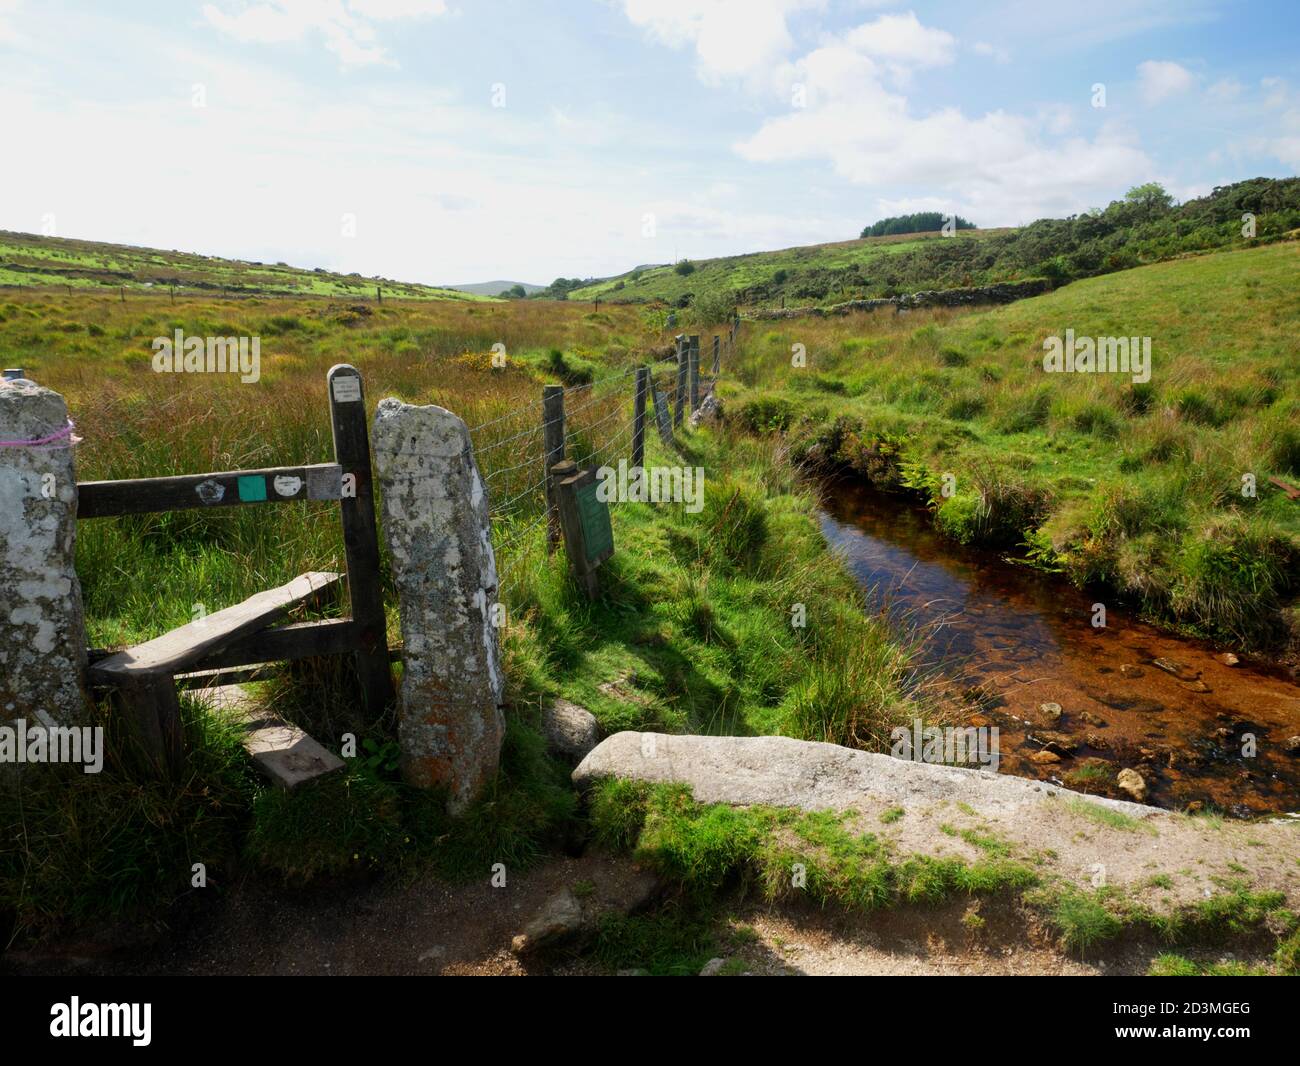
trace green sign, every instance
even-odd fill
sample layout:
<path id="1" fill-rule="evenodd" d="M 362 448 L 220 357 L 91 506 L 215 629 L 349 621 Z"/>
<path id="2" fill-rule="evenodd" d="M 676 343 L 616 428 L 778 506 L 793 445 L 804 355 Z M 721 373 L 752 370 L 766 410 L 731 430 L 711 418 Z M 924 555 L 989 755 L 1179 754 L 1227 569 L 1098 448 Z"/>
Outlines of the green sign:
<path id="1" fill-rule="evenodd" d="M 597 497 L 598 482 L 593 480 L 577 488 L 576 493 L 577 511 L 582 528 L 587 562 L 594 566 L 610 556 L 613 551 L 612 530 L 608 505 Z"/>

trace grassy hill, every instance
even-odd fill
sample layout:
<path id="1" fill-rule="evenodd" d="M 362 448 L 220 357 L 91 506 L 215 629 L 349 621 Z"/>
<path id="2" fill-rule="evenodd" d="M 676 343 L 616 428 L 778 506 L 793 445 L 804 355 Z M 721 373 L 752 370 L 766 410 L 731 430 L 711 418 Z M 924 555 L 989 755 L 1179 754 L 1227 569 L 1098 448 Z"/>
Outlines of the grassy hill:
<path id="1" fill-rule="evenodd" d="M 796 458 L 817 465 L 852 469 L 883 488 L 919 494 L 931 505 L 937 529 L 960 541 L 994 546 L 1075 581 L 1116 591 L 1156 618 L 1234 642 L 1266 644 L 1290 636 L 1300 648 L 1300 614 L 1293 605 L 1300 588 L 1300 505 L 1269 484 L 1270 476 L 1300 482 L 1300 262 L 1291 242 L 1155 264 L 1077 282 L 1050 294 L 974 314 L 943 311 L 796 319 L 745 328 L 736 385 L 723 383 L 723 398 L 752 431 L 788 433 Z M 1120 373 L 1044 373 L 1044 339 L 1069 329 L 1081 337 L 1150 337 L 1153 358 L 1148 383 Z M 807 346 L 807 367 L 790 366 L 795 342 Z M 1242 493 L 1250 474 L 1255 495 Z"/>
<path id="2" fill-rule="evenodd" d="M 706 307 L 712 315 L 731 306 L 822 305 L 854 299 L 888 297 L 922 290 L 971 287 L 1043 277 L 1061 283 L 1190 254 L 1273 241 L 1300 227 L 1300 179 L 1255 178 L 1214 189 L 1210 195 L 1178 204 L 1156 183 L 1137 187 L 1105 208 L 1062 219 L 1042 219 L 1019 229 L 960 231 L 948 238 L 935 234 L 903 234 L 637 269 L 616 277 L 581 284 L 559 278 L 545 293 L 563 298 L 641 302 L 660 301 L 676 307 Z"/>
<path id="3" fill-rule="evenodd" d="M 527 283 L 504 280 L 496 280 L 484 282 L 443 286 L 458 292 L 488 296 L 500 296 L 517 285 L 521 286 L 526 294 L 529 295 L 543 291 L 545 286 Z"/>
<path id="4" fill-rule="evenodd" d="M 667 264 L 636 268 L 626 274 L 597 281 L 571 291 L 571 299 L 660 300 L 673 304 L 702 291 L 724 288 L 741 294 L 742 304 L 747 294 L 768 300 L 782 296 L 811 303 L 826 297 L 824 275 L 837 275 L 842 291 L 854 293 L 877 272 L 872 268 L 884 258 L 942 239 L 938 233 L 873 237 L 689 262 L 689 273 L 679 265 Z M 1008 230 L 963 231 L 959 239 L 977 241 Z"/>
<path id="5" fill-rule="evenodd" d="M 479 295 L 388 279 L 293 267 L 283 263 L 269 264 L 114 244 L 0 231 L 0 287 L 36 288 L 50 286 L 88 290 L 125 287 L 129 290 L 171 289 L 194 292 L 226 292 L 243 295 L 268 295 L 373 298 L 379 286 L 385 296 L 408 299 L 481 299 Z"/>

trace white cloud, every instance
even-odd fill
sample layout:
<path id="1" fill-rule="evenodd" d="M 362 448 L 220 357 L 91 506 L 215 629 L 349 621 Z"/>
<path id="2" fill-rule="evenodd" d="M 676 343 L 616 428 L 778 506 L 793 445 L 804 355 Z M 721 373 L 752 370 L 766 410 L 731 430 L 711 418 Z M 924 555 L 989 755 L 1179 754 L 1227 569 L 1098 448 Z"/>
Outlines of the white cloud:
<path id="1" fill-rule="evenodd" d="M 213 27 L 239 41 L 272 44 L 300 41 L 313 34 L 319 34 L 328 50 L 338 57 L 344 67 L 378 64 L 397 65 L 378 42 L 374 22 L 437 16 L 447 12 L 446 0 L 262 0 L 230 11 L 213 3 L 203 4 L 202 15 Z"/>
<path id="2" fill-rule="evenodd" d="M 1139 64 L 1137 69 L 1139 90 L 1144 102 L 1149 105 L 1155 105 L 1171 97 L 1187 91 L 1193 87 L 1196 79 L 1191 72 L 1176 62 L 1148 60 Z"/>
<path id="3" fill-rule="evenodd" d="M 20 0 L 0 0 L 0 46 L 16 46 L 26 43 L 26 38 L 17 29 L 13 17 L 18 11 L 20 7 Z"/>
<path id="4" fill-rule="evenodd" d="M 876 21 L 791 63 L 791 75 L 809 85 L 809 106 L 766 119 L 755 133 L 734 146 L 744 160 L 769 163 L 826 159 L 840 177 L 855 183 L 885 189 L 920 187 L 912 202 L 939 203 L 984 225 L 1010 224 L 1079 210 L 1081 204 L 1105 201 L 1121 186 L 1149 178 L 1152 164 L 1145 154 L 1118 130 L 1108 129 L 1092 139 L 1066 136 L 1069 115 L 1048 107 L 1029 117 L 996 111 L 974 118 L 951 106 L 923 115 L 914 114 L 906 97 L 883 84 L 881 63 L 896 61 L 933 64 L 949 54 L 936 36 L 907 30 L 903 35 L 882 37 L 860 32 Z"/>
<path id="5" fill-rule="evenodd" d="M 844 40 L 848 46 L 868 56 L 903 67 L 918 68 L 945 65 L 951 62 L 955 53 L 956 39 L 946 31 L 924 27 L 913 12 L 905 15 L 884 15 L 872 22 L 861 25 L 849 32 Z"/>
<path id="6" fill-rule="evenodd" d="M 982 41 L 974 43 L 971 47 L 976 54 L 994 59 L 998 63 L 1005 64 L 1010 62 L 1011 55 L 1008 49 Z"/>
<path id="7" fill-rule="evenodd" d="M 1206 91 L 1207 98 L 1216 103 L 1227 103 L 1237 100 L 1242 95 L 1244 88 L 1240 82 L 1233 78 L 1223 78 L 1210 85 Z"/>
<path id="8" fill-rule="evenodd" d="M 779 61 L 792 49 L 794 43 L 787 25 L 788 16 L 802 9 L 821 5 L 818 0 L 622 0 L 626 17 L 656 40 L 672 47 L 693 46 L 697 53 L 700 77 L 711 84 L 727 77 L 756 75 Z"/>

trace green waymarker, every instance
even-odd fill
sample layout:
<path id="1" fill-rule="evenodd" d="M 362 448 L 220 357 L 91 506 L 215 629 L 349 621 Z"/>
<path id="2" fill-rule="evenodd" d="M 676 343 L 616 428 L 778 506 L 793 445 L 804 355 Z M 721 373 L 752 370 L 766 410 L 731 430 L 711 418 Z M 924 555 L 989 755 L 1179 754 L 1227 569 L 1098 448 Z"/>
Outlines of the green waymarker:
<path id="1" fill-rule="evenodd" d="M 237 480 L 237 489 L 240 502 L 259 502 L 267 500 L 266 478 L 258 474 L 257 476 L 240 476 Z"/>
<path id="2" fill-rule="evenodd" d="M 577 509 L 583 532 L 587 561 L 594 564 L 604 560 L 613 551 L 612 529 L 608 505 L 597 497 L 598 482 L 592 481 L 576 489 Z"/>

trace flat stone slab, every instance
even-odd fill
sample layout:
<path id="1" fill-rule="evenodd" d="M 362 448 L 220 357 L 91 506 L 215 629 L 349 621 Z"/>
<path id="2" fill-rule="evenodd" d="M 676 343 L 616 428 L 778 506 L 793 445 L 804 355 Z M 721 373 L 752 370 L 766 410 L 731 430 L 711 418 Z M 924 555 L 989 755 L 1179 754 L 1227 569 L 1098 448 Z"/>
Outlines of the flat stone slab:
<path id="1" fill-rule="evenodd" d="M 1014 815 L 1016 811 L 1073 796 L 1139 818 L 1168 817 L 1168 812 L 1150 806 L 1077 793 L 1046 783 L 987 771 L 907 761 L 890 756 L 779 736 L 735 737 L 660 734 L 624 731 L 605 739 L 574 770 L 571 780 L 582 789 L 601 779 L 614 777 L 655 782 L 675 782 L 689 785 L 697 802 L 791 807 L 810 811 L 868 809 L 890 804 L 965 803 L 987 815 Z"/>
<path id="2" fill-rule="evenodd" d="M 344 767 L 344 761 L 300 729 L 260 706 L 252 695 L 240 685 L 224 685 L 203 690 L 203 694 L 213 706 L 230 714 L 243 722 L 246 730 L 241 742 L 255 765 L 276 786 L 287 790 Z"/>

